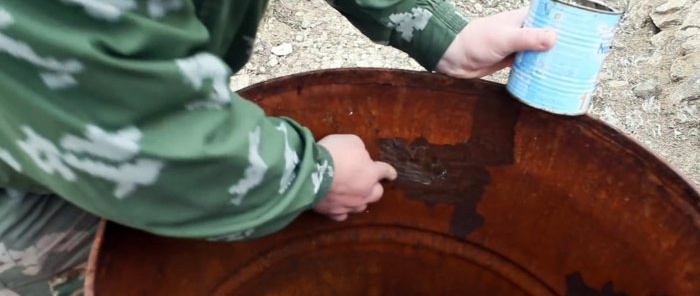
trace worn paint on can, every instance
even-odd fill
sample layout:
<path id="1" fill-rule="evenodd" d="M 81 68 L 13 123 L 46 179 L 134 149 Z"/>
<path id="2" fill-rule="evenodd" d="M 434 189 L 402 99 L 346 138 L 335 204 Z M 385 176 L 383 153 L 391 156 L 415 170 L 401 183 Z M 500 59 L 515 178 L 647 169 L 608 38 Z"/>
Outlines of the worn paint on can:
<path id="1" fill-rule="evenodd" d="M 586 113 L 590 106 L 592 97 L 597 83 L 597 78 L 605 58 L 609 52 L 616 28 L 622 16 L 623 12 L 601 2 L 585 0 L 532 0 L 528 16 L 524 27 L 551 28 L 557 33 L 557 42 L 553 48 L 544 52 L 525 51 L 517 54 L 514 61 L 507 85 L 508 92 L 528 105 L 554 113 L 566 115 L 578 115 Z"/>

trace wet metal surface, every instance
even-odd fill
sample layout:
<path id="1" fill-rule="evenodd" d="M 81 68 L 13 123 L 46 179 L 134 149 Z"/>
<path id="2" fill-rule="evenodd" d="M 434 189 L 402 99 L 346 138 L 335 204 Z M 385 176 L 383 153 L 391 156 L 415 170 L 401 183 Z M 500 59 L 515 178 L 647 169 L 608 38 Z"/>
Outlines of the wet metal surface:
<path id="1" fill-rule="evenodd" d="M 503 85 L 477 80 L 459 80 L 432 74 L 381 70 L 338 70 L 316 72 L 275 80 L 249 88 L 242 93 L 260 104 L 272 115 L 290 116 L 312 129 L 319 138 L 332 133 L 355 133 L 364 139 L 371 155 L 396 165 L 400 178 L 385 186 L 385 197 L 366 213 L 356 215 L 344 223 L 334 223 L 314 213 L 305 213 L 283 231 L 255 241 L 224 243 L 158 237 L 112 224 L 105 224 L 93 251 L 89 267 L 87 295 L 120 295 L 436 295 L 700 295 L 700 195 L 683 178 L 648 151 L 615 130 L 588 116 L 573 117 L 557 116 L 522 105 L 507 94 Z"/>
<path id="2" fill-rule="evenodd" d="M 418 139 L 410 144 L 398 139 L 380 139 L 381 159 L 393 165 L 397 170 L 399 176 L 395 185 L 405 190 L 407 198 L 422 201 L 428 206 L 439 204 L 448 204 L 454 206 L 455 210 L 450 221 L 450 234 L 460 237 L 466 237 L 483 224 L 483 218 L 476 210 L 477 205 L 490 181 L 490 175 L 483 164 L 479 164 L 480 160 L 472 157 L 470 146 L 465 144 L 445 145 L 432 145 L 424 139 Z"/>

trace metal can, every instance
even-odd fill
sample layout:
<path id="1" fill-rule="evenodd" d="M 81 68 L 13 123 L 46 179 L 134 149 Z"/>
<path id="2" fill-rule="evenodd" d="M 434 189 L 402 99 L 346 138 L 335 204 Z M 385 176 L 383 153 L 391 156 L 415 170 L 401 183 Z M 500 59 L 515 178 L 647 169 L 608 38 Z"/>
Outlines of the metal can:
<path id="1" fill-rule="evenodd" d="M 557 33 L 557 42 L 553 48 L 544 52 L 526 51 L 517 53 L 511 71 L 506 87 L 512 95 L 530 106 L 550 112 L 565 115 L 578 115 L 586 113 L 591 105 L 591 101 L 604 60 L 610 50 L 615 31 L 623 15 L 623 11 L 598 1 L 586 0 L 532 0 L 524 27 L 552 28 Z"/>

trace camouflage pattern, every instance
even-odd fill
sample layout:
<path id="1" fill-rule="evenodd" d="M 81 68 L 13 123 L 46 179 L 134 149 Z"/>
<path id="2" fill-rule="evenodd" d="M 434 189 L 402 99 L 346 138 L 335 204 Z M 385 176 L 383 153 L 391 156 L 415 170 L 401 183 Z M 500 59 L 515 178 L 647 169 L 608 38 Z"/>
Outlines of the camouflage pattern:
<path id="1" fill-rule="evenodd" d="M 258 106 L 228 89 L 229 76 L 242 67 L 250 57 L 259 23 L 268 1 L 249 0 L 5 0 L 0 3 L 0 189 L 0 233 L 0 296 L 60 294 L 80 285 L 80 266 L 84 263 L 99 217 L 160 235 L 230 241 L 255 238 L 278 231 L 325 196 L 333 177 L 333 162 L 327 151 L 317 143 L 310 131 L 290 118 L 267 116 Z M 444 0 L 339 0 L 329 1 L 372 40 L 402 49 L 428 69 L 432 69 L 466 21 Z"/>

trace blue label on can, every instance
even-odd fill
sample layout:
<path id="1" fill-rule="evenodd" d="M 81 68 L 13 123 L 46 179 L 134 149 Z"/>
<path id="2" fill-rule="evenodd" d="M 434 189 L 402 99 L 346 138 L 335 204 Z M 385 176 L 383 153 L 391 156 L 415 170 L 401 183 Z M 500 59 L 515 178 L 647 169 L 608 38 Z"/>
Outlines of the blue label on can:
<path id="1" fill-rule="evenodd" d="M 592 3 L 600 7 L 604 6 L 591 1 L 532 0 L 525 27 L 552 28 L 557 33 L 557 42 L 553 48 L 545 52 L 526 51 L 518 53 L 513 64 L 507 87 L 510 93 L 528 105 L 559 114 L 574 115 L 583 114 L 588 110 L 602 64 L 610 49 L 616 27 L 623 13 L 610 10 L 603 10 L 584 6 L 583 3 Z"/>

